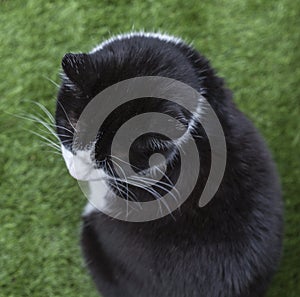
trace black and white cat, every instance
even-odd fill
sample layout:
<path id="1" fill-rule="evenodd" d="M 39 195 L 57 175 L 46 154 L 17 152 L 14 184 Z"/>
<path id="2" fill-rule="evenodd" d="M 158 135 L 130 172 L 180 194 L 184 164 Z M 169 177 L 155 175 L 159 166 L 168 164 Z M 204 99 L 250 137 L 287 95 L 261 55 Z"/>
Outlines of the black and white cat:
<path id="1" fill-rule="evenodd" d="M 118 194 L 125 199 L 129 199 L 120 188 L 124 182 L 113 178 L 113 158 L 110 154 L 111 141 L 119 127 L 131 117 L 152 110 L 170 115 L 187 125 L 192 120 L 197 121 L 193 131 L 201 162 L 201 169 L 197 184 L 189 197 L 182 206 L 171 214 L 157 220 L 137 223 L 114 219 L 97 210 L 90 202 L 84 210 L 81 243 L 86 264 L 100 293 L 106 297 L 260 297 L 264 295 L 280 260 L 282 240 L 282 210 L 281 191 L 275 167 L 264 141 L 248 119 L 237 109 L 232 100 L 230 91 L 225 88 L 222 79 L 216 76 L 208 61 L 194 49 L 179 39 L 166 35 L 154 33 L 131 33 L 114 37 L 104 42 L 87 54 L 66 54 L 62 61 L 63 75 L 57 101 L 56 118 L 57 132 L 61 140 L 63 156 L 71 176 L 79 180 L 90 181 L 90 200 L 99 199 L 104 209 L 112 196 Z M 227 146 L 227 165 L 221 185 L 211 201 L 201 209 L 198 204 L 211 164 L 210 145 L 205 132 L 197 120 L 176 105 L 147 98 L 142 98 L 142 103 L 132 102 L 115 111 L 100 129 L 96 143 L 93 147 L 79 147 L 73 144 L 73 136 L 78 119 L 86 106 L 99 92 L 114 84 L 127 79 L 141 76 L 157 76 L 175 79 L 190 86 L 202 94 L 214 110 L 223 128 Z M 167 157 L 173 155 L 176 148 L 162 145 L 167 140 L 159 135 L 150 135 L 150 139 L 142 137 L 131 152 L 131 161 L 142 170 L 147 167 L 149 156 L 157 151 Z M 169 179 L 175 179 L 180 169 L 180 160 L 173 158 L 169 165 Z M 152 199 L 144 189 L 132 186 L 131 190 L 139 202 Z M 93 188 L 92 180 L 98 176 L 108 177 L 102 180 L 102 186 Z M 153 139 L 161 145 L 152 146 Z"/>

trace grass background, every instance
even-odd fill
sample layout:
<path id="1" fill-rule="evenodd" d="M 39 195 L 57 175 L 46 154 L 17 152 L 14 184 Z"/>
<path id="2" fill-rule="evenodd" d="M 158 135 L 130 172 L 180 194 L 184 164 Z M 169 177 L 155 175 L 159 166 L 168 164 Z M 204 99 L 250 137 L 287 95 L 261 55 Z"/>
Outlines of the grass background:
<path id="1" fill-rule="evenodd" d="M 208 57 L 221 76 L 225 77 L 229 86 L 234 91 L 236 103 L 254 122 L 264 135 L 274 155 L 282 180 L 285 204 L 285 218 L 286 226 L 283 258 L 281 267 L 272 284 L 268 297 L 300 297 L 300 202 L 299 198 L 300 158 L 300 93 L 299 89 L 300 67 L 299 37 L 300 33 L 300 2 L 292 0 L 251 0 L 247 1 L 231 0 L 187 1 L 171 0 L 161 1 L 155 0 L 139 1 L 135 0 L 101 1 L 10 1 L 0 0 L 0 7 L 0 144 L 0 296 L 10 297 L 15 296 L 98 296 L 83 266 L 78 243 L 81 210 L 86 202 L 76 183 L 68 174 L 61 157 L 48 152 L 49 148 L 41 146 L 38 139 L 26 130 L 37 130 L 36 124 L 13 117 L 7 113 L 39 113 L 38 108 L 26 100 L 40 101 L 53 113 L 57 88 L 48 79 L 59 82 L 60 61 L 64 53 L 71 51 L 87 51 L 110 35 L 135 29 L 162 30 L 182 37 L 188 41 L 193 41 L 195 47 Z"/>

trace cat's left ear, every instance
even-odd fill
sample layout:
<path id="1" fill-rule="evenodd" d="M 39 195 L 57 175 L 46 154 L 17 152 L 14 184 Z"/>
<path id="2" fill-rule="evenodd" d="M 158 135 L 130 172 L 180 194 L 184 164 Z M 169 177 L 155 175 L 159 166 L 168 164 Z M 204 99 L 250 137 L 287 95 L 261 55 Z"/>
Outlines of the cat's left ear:
<path id="1" fill-rule="evenodd" d="M 64 72 L 69 79 L 77 86 L 82 89 L 92 84 L 96 78 L 96 75 L 94 66 L 89 55 L 82 53 L 78 54 L 68 53 L 63 57 L 62 62 L 62 67 Z"/>

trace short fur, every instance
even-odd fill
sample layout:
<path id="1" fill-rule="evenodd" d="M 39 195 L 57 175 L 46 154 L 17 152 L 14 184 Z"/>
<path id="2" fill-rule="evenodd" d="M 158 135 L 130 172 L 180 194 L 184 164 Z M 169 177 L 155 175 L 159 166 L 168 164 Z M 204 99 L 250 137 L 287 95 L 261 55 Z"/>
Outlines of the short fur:
<path id="1" fill-rule="evenodd" d="M 223 128 L 226 139 L 227 151 L 227 165 L 224 177 L 219 189 L 210 203 L 203 208 L 199 208 L 198 200 L 205 184 L 210 165 L 210 149 L 207 137 L 199 123 L 194 132 L 201 160 L 201 170 L 197 185 L 188 200 L 172 214 L 155 221 L 140 223 L 131 223 L 113 219 L 98 211 L 88 211 L 83 217 L 81 244 L 85 261 L 98 290 L 105 297 L 261 297 L 265 295 L 267 288 L 279 262 L 282 243 L 282 212 L 281 191 L 275 166 L 263 140 L 252 124 L 234 105 L 230 91 L 224 87 L 223 80 L 217 76 L 207 60 L 194 49 L 180 40 L 156 34 L 139 34 L 121 36 L 104 43 L 88 54 L 67 54 L 62 61 L 63 74 L 56 112 L 57 131 L 65 148 L 76 154 L 76 148 L 72 147 L 72 138 L 73 128 L 83 109 L 94 96 L 107 87 L 122 80 L 138 76 L 161 76 L 176 79 L 191 86 L 203 94 L 215 111 Z M 107 149 L 116 129 L 134 114 L 154 109 L 189 122 L 191 117 L 177 107 L 169 104 L 159 104 L 144 97 L 143 104 L 132 103 L 115 113 L 99 133 L 101 137 L 96 147 L 96 162 L 100 168 L 103 162 L 110 162 Z M 143 157 L 148 156 L 147 140 L 141 139 L 137 150 L 133 155 L 133 160 L 143 168 Z M 170 171 L 175 179 L 180 169 L 179 162 L 174 162 Z M 133 188 L 140 201 L 144 201 L 146 193 Z M 167 157 L 174 148 L 164 151 Z M 137 155 L 142 150 L 145 155 Z"/>

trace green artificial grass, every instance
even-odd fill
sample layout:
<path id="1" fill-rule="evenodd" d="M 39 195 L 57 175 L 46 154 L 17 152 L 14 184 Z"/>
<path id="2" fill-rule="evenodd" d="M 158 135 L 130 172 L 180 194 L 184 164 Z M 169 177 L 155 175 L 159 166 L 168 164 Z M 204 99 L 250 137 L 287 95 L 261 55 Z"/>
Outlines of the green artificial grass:
<path id="1" fill-rule="evenodd" d="M 300 93 L 299 89 L 300 65 L 299 37 L 300 33 L 300 2 L 293 0 L 270 1 L 266 0 L 244 1 L 237 0 L 185 1 L 174 0 L 158 1 L 117 0 L 111 1 L 27 1 L 19 0 L 9 1 L 1 0 L 0 5 L 0 128 L 0 184 L 1 188 L 0 209 L 0 296 L 8 297 L 17 296 L 76 296 L 89 297 L 98 296 L 91 281 L 84 268 L 78 243 L 81 211 L 86 202 L 76 182 L 69 176 L 61 156 L 51 153 L 30 130 L 39 132 L 37 124 L 15 117 L 10 114 L 37 114 L 42 112 L 30 100 L 42 103 L 53 113 L 57 88 L 51 81 L 59 83 L 60 58 L 67 52 L 87 51 L 112 34 L 128 31 L 132 29 L 159 30 L 183 37 L 208 57 L 221 76 L 225 77 L 228 85 L 234 91 L 236 103 L 254 122 L 265 137 L 274 155 L 282 180 L 285 205 L 285 237 L 282 263 L 269 292 L 269 297 L 300 297 L 300 291 L 300 202 L 299 198 L 300 160 Z"/>

